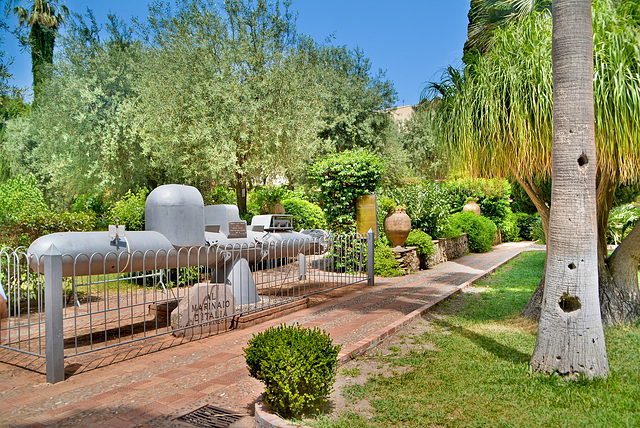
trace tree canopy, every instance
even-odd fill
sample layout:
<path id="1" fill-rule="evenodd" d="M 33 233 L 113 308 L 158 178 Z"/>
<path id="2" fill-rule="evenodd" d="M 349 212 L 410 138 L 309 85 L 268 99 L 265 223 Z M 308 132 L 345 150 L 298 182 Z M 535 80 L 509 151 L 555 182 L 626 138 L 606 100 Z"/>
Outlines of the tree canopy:
<path id="1" fill-rule="evenodd" d="M 242 211 L 247 186 L 262 184 L 275 177 L 297 183 L 317 156 L 351 147 L 364 147 L 382 153 L 392 119 L 383 110 L 391 106 L 396 97 L 392 83 L 382 73 L 374 74 L 364 52 L 317 42 L 297 32 L 295 18 L 287 3 L 252 0 L 235 0 L 218 4 L 211 0 L 188 0 L 173 7 L 163 3 L 152 4 L 148 18 L 129 26 L 112 14 L 103 33 L 90 11 L 85 17 L 73 13 L 55 59 L 51 79 L 42 85 L 42 97 L 30 115 L 10 122 L 7 148 L 12 174 L 33 172 L 47 189 L 46 196 L 60 206 L 68 206 L 78 194 L 98 192 L 119 196 L 130 190 L 172 182 L 190 184 L 204 190 L 221 185 L 235 186 L 239 205 Z"/>

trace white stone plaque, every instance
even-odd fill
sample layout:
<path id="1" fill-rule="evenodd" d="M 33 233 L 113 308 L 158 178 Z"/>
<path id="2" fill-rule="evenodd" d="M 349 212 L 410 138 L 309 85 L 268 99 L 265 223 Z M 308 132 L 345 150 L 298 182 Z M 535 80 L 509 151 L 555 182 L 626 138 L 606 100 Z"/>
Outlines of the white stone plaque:
<path id="1" fill-rule="evenodd" d="M 231 318 L 219 319 L 235 314 L 235 299 L 229 286 L 221 283 L 195 284 L 180 302 L 177 308 L 171 312 L 171 326 L 175 331 L 174 336 L 181 337 L 186 335 L 201 334 L 217 331 L 227 330 L 231 325 Z M 182 330 L 177 330 L 189 326 L 195 327 Z"/>

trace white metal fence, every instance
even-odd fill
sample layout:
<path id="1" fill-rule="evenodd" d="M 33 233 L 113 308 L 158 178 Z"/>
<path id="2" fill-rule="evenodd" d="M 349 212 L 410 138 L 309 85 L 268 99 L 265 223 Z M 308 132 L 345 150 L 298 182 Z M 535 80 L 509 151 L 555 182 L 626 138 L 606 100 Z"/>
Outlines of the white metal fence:
<path id="1" fill-rule="evenodd" d="M 366 235 L 328 235 L 323 238 L 259 244 L 249 244 L 178 249 L 174 251 L 94 254 L 71 257 L 54 247 L 38 259 L 23 249 L 0 249 L 0 295 L 5 295 L 9 317 L 0 320 L 0 357 L 17 352 L 46 360 L 47 381 L 53 383 L 64 379 L 64 359 L 168 334 L 176 336 L 203 335 L 232 328 L 240 316 L 355 283 L 366 281 L 373 285 L 373 232 Z"/>

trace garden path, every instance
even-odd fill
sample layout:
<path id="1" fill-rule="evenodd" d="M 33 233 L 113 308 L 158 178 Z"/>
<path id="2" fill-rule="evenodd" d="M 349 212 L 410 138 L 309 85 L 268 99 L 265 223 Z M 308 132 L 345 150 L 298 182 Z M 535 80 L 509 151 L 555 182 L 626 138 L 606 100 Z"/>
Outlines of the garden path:
<path id="1" fill-rule="evenodd" d="M 254 405 L 263 390 L 262 384 L 248 375 L 242 349 L 253 334 L 273 325 L 298 323 L 306 327 L 318 326 L 329 333 L 333 341 L 343 346 L 339 357 L 343 362 L 369 349 L 433 306 L 492 271 L 521 252 L 531 249 L 531 242 L 501 244 L 488 253 L 469 255 L 412 275 L 396 278 L 376 278 L 374 287 L 358 284 L 311 297 L 310 307 L 245 329 L 230 331 L 172 347 L 159 343 L 159 351 L 143 355 L 132 348 L 135 358 L 118 358 L 101 355 L 99 361 L 88 359 L 82 363 L 67 367 L 67 379 L 57 384 L 47 384 L 45 374 L 0 362 L 0 426 L 13 427 L 71 426 L 152 427 L 194 427 L 176 419 L 208 404 L 243 414 L 253 414 Z M 247 416 L 231 426 L 253 426 L 253 417 Z M 165 341 L 175 340 L 166 336 Z"/>

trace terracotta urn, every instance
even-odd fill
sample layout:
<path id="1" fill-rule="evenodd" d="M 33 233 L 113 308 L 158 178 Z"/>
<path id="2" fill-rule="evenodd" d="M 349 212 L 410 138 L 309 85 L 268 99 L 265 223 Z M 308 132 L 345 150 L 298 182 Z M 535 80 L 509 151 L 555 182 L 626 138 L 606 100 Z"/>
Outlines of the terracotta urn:
<path id="1" fill-rule="evenodd" d="M 481 215 L 481 210 L 479 205 L 476 201 L 472 199 L 467 202 L 463 208 L 463 212 L 470 211 L 474 212 L 479 215 Z"/>
<path id="2" fill-rule="evenodd" d="M 411 221 L 404 208 L 397 208 L 384 219 L 384 228 L 385 234 L 391 243 L 395 246 L 402 246 L 405 242 L 411 229 Z"/>

